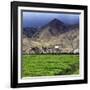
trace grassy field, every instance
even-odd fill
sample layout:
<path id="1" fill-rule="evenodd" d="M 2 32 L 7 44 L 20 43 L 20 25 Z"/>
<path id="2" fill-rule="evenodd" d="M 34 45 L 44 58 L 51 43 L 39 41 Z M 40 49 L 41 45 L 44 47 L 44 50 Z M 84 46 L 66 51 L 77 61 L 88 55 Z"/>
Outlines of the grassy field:
<path id="1" fill-rule="evenodd" d="M 78 74 L 79 74 L 79 55 L 22 55 L 22 77 L 27 77 L 42 76 L 48 76 L 63 75 Z"/>

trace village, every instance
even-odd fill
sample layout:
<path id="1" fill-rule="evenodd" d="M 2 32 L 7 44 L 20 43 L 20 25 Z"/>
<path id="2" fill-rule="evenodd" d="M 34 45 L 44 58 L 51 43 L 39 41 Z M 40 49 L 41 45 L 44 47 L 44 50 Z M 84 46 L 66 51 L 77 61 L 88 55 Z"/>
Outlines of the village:
<path id="1" fill-rule="evenodd" d="M 48 47 L 30 47 L 29 49 L 25 50 L 25 53 L 23 49 L 23 54 L 64 54 L 62 53 L 66 54 L 64 53 L 69 54 L 79 54 L 79 49 L 77 48 L 78 49 L 68 48 L 63 48 L 63 46 L 58 44 L 56 45 L 52 45 Z"/>

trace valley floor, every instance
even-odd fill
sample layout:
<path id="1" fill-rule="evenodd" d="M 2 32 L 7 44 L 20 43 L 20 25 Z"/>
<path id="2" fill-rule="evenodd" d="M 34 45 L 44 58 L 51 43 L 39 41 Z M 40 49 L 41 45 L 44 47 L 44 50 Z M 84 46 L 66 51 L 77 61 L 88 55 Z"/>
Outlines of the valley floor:
<path id="1" fill-rule="evenodd" d="M 51 76 L 62 75 L 66 75 L 79 74 L 79 55 L 68 55 L 64 54 L 66 55 L 22 55 L 22 77 L 27 77 L 42 76 Z"/>

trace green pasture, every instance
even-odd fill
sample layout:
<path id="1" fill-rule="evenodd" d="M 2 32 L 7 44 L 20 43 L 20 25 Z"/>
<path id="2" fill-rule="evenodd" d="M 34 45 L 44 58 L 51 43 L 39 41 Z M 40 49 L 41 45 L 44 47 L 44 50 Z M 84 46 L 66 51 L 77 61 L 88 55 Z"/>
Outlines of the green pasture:
<path id="1" fill-rule="evenodd" d="M 66 75 L 79 74 L 79 55 L 65 55 L 67 54 L 63 55 L 51 55 L 47 54 L 49 55 L 22 55 L 22 77 L 28 77 L 43 76 L 51 76 L 62 75 Z"/>

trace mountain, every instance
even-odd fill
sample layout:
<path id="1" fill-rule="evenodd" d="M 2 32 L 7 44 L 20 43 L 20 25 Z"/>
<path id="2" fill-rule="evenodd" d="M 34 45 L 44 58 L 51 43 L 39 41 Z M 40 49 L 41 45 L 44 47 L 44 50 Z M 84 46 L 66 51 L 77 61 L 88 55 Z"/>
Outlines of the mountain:
<path id="1" fill-rule="evenodd" d="M 67 25 L 66 25 L 61 21 L 57 19 L 54 19 L 50 21 L 50 22 L 38 29 L 31 27 L 33 28 L 24 28 L 23 33 L 23 51 L 24 53 L 28 53 L 30 52 L 30 48 L 38 47 L 40 50 L 43 46 L 44 47 L 50 48 L 53 47 L 52 50 L 55 46 L 59 45 L 57 46 L 59 47 L 61 52 L 74 52 L 74 50 L 79 50 L 79 24 Z"/>
<path id="2" fill-rule="evenodd" d="M 42 27 L 41 28 L 40 30 L 33 35 L 33 37 L 39 38 L 43 38 L 43 39 L 52 37 L 53 36 L 57 36 L 65 32 L 65 27 L 64 23 L 57 19 L 54 19 L 47 24 Z"/>
<path id="3" fill-rule="evenodd" d="M 30 37 L 30 38 L 36 33 L 37 29 L 38 28 L 31 27 L 27 27 L 23 29 L 23 32 L 24 36 Z"/>

